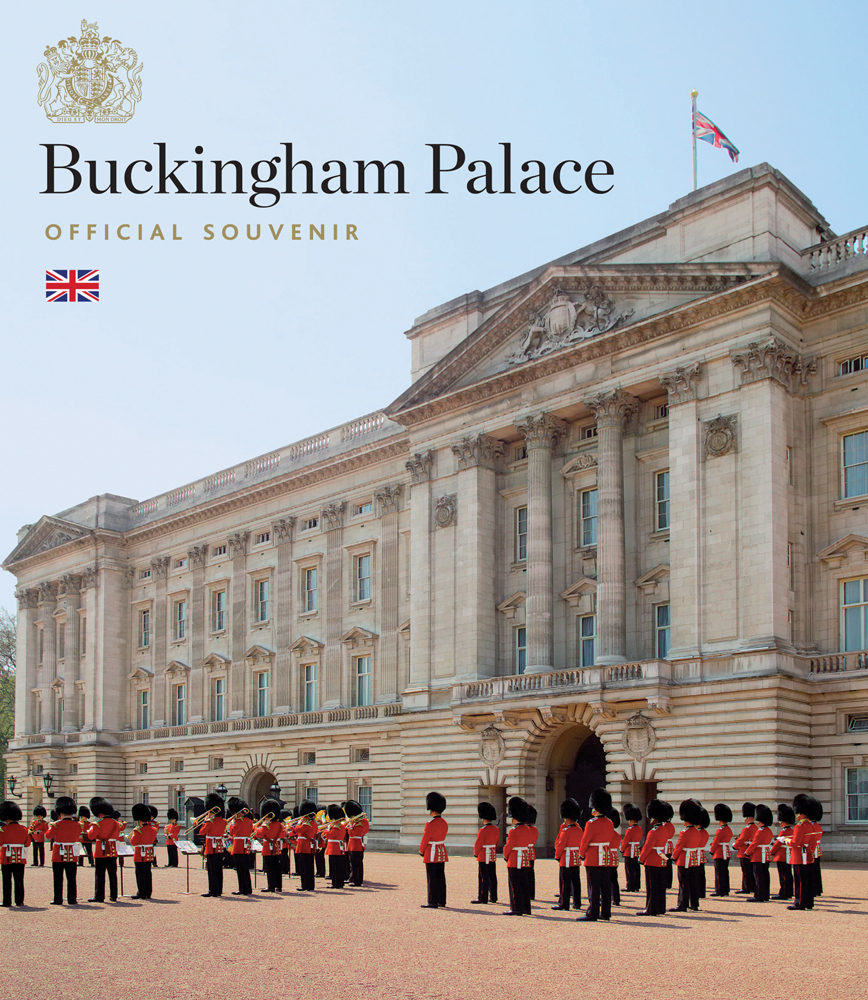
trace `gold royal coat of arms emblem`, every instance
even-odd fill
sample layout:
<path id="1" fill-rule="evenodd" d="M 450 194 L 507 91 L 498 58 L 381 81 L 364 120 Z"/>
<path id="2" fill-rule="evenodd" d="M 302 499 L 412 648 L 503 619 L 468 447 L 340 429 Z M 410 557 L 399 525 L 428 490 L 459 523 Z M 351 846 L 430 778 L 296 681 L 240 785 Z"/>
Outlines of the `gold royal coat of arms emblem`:
<path id="1" fill-rule="evenodd" d="M 82 20 L 80 37 L 62 39 L 54 46 L 47 46 L 44 53 L 47 61 L 38 65 L 38 104 L 44 108 L 47 118 L 56 123 L 123 123 L 129 121 L 141 96 L 141 64 L 134 49 L 123 46 L 119 40 L 108 37 L 100 38 L 98 24 Z"/>

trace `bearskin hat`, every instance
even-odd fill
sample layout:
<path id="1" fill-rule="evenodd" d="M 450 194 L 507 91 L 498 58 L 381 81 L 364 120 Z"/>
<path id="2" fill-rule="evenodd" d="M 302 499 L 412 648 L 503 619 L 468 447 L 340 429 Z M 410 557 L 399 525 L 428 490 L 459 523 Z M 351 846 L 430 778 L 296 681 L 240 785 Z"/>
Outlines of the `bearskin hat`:
<path id="1" fill-rule="evenodd" d="M 613 808 L 606 813 L 607 818 L 612 822 L 614 828 L 618 828 L 620 826 L 621 818 L 620 812 L 617 809 Z"/>
<path id="2" fill-rule="evenodd" d="M 812 800 L 814 813 L 810 818 L 811 818 L 813 822 L 818 823 L 823 819 L 823 808 L 821 803 L 818 799 L 814 798 Z"/>
<path id="3" fill-rule="evenodd" d="M 110 816 L 113 811 L 112 805 L 103 797 L 96 796 L 91 798 L 89 804 L 91 812 L 96 816 Z"/>
<path id="4" fill-rule="evenodd" d="M 698 825 L 703 829 L 707 829 L 710 824 L 710 817 L 708 811 L 703 807 L 701 811 L 700 819 Z"/>
<path id="5" fill-rule="evenodd" d="M 581 810 L 577 802 L 573 798 L 568 798 L 560 804 L 560 815 L 562 819 L 574 821 L 578 821 L 580 816 Z"/>
<path id="6" fill-rule="evenodd" d="M 171 808 L 167 810 L 167 820 L 171 821 L 175 821 L 179 819 L 178 811 L 172 808 Z"/>
<path id="7" fill-rule="evenodd" d="M 646 811 L 646 815 L 648 819 L 659 823 L 665 823 L 669 815 L 667 804 L 662 800 L 654 799 L 647 804 Z"/>
<path id="8" fill-rule="evenodd" d="M 666 800 L 660 800 L 663 804 L 665 808 L 666 812 L 666 817 L 664 822 L 671 822 L 674 817 L 675 813 L 674 807 Z"/>
<path id="9" fill-rule="evenodd" d="M 742 807 L 742 814 L 743 818 L 748 818 L 752 819 L 755 817 L 755 813 L 756 807 L 754 803 L 750 802 L 745 802 Z"/>
<path id="10" fill-rule="evenodd" d="M 592 791 L 589 801 L 589 807 L 599 813 L 605 815 L 612 807 L 612 802 L 610 793 L 604 788 L 598 788 Z"/>
<path id="11" fill-rule="evenodd" d="M 246 802 L 239 797 L 234 796 L 230 796 L 227 802 L 227 809 L 230 816 L 245 808 L 249 808 Z"/>
<path id="12" fill-rule="evenodd" d="M 343 807 L 346 816 L 350 818 L 358 816 L 362 814 L 364 810 L 359 802 L 355 800 L 347 800 Z"/>
<path id="13" fill-rule="evenodd" d="M 702 806 L 697 800 L 691 798 L 681 802 L 679 809 L 679 818 L 686 824 L 692 826 L 698 825 L 701 819 L 701 814 Z"/>
<path id="14" fill-rule="evenodd" d="M 786 803 L 782 803 L 778 805 L 777 812 L 777 819 L 779 823 L 792 825 L 795 821 L 795 813 L 792 807 Z"/>
<path id="15" fill-rule="evenodd" d="M 479 802 L 477 808 L 478 816 L 481 820 L 493 822 L 497 819 L 497 813 L 495 808 L 491 803 L 486 801 L 487 802 Z"/>
<path id="16" fill-rule="evenodd" d="M 327 818 L 330 820 L 340 820 L 344 818 L 344 812 L 338 804 L 332 803 L 327 808 Z"/>
<path id="17" fill-rule="evenodd" d="M 528 814 L 527 823 L 530 825 L 535 825 L 538 815 L 537 809 L 530 804 L 528 804 Z"/>
<path id="18" fill-rule="evenodd" d="M 159 813 L 158 809 L 154 805 L 149 805 L 148 807 L 150 811 L 151 815 L 151 819 L 155 819 L 158 817 Z"/>
<path id="19" fill-rule="evenodd" d="M 59 819 L 59 815 L 55 808 L 50 811 L 50 818 L 51 822 L 55 822 Z"/>
<path id="20" fill-rule="evenodd" d="M 132 818 L 135 822 L 149 823 L 151 819 L 151 815 L 150 808 L 143 803 L 137 803 L 132 806 L 131 812 Z"/>
<path id="21" fill-rule="evenodd" d="M 308 799 L 301 802 L 293 811 L 293 817 L 306 816 L 317 812 L 317 804 L 311 800 Z"/>
<path id="22" fill-rule="evenodd" d="M 507 808 L 509 816 L 520 823 L 526 823 L 528 818 L 528 803 L 522 798 L 517 796 L 509 799 Z"/>
<path id="23" fill-rule="evenodd" d="M 641 821 L 642 817 L 642 812 L 637 806 L 632 803 L 627 803 L 624 807 L 623 812 L 624 818 L 628 821 Z"/>
<path id="24" fill-rule="evenodd" d="M 808 818 L 811 822 L 818 822 L 822 818 L 823 812 L 822 806 L 817 799 L 804 793 L 802 793 L 794 798 L 793 807 L 796 813 L 800 813 Z"/>
<path id="25" fill-rule="evenodd" d="M 87 806 L 83 805 L 78 808 L 78 818 L 91 819 L 91 811 Z"/>
<path id="26" fill-rule="evenodd" d="M 225 804 L 223 799 L 215 793 L 209 793 L 206 797 L 204 805 L 206 813 L 207 812 L 213 809 L 218 810 L 216 814 L 219 818 L 225 815 Z"/>
<path id="27" fill-rule="evenodd" d="M 593 817 L 593 813 L 589 807 L 581 808 L 578 823 L 584 828 Z"/>
<path id="28" fill-rule="evenodd" d="M 260 803 L 260 817 L 265 816 L 271 813 L 274 817 L 278 817 L 281 811 L 280 804 L 276 799 L 266 798 Z"/>
<path id="29" fill-rule="evenodd" d="M 297 818 L 302 815 L 300 806 L 296 805 L 293 809 L 291 814 L 293 818 Z M 310 804 L 314 806 L 312 811 L 316 811 L 316 805 L 313 803 Z"/>
<path id="30" fill-rule="evenodd" d="M 446 807 L 446 798 L 440 793 L 432 790 L 426 797 L 426 808 L 428 812 L 442 813 Z"/>
<path id="31" fill-rule="evenodd" d="M 292 811 L 285 808 L 280 810 L 279 819 L 282 821 L 292 818 Z"/>
<path id="32" fill-rule="evenodd" d="M 774 821 L 773 815 L 771 809 L 766 805 L 761 803 L 756 805 L 756 811 L 755 815 L 756 821 L 766 827 L 771 826 Z"/>
<path id="33" fill-rule="evenodd" d="M 61 796 L 56 800 L 55 807 L 55 811 L 60 815 L 74 816 L 76 813 L 76 804 L 74 800 L 67 796 Z"/>
<path id="34" fill-rule="evenodd" d="M 15 801 L 8 800 L 0 803 L 0 822 L 19 822 L 22 818 L 22 812 L 19 805 Z"/>
<path id="35" fill-rule="evenodd" d="M 730 807 L 724 803 L 719 803 L 714 806 L 714 817 L 716 821 L 722 822 L 727 824 L 731 822 L 733 817 L 732 811 Z"/>
<path id="36" fill-rule="evenodd" d="M 41 805 L 36 805 L 33 810 L 33 815 L 39 817 L 43 817 L 43 818 L 47 815 L 45 807 Z"/>
<path id="37" fill-rule="evenodd" d="M 117 821 L 121 820 L 121 814 L 118 810 L 114 810 L 111 815 L 111 818 Z"/>

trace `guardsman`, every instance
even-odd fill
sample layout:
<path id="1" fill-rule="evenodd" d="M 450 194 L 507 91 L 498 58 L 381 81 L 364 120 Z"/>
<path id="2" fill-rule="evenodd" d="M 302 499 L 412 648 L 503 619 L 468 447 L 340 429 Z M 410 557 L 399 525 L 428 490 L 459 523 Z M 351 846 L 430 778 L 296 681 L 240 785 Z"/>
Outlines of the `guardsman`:
<path id="1" fill-rule="evenodd" d="M 52 842 L 52 860 L 54 895 L 51 905 L 63 905 L 63 882 L 66 875 L 67 891 L 67 903 L 74 906 L 77 902 L 77 865 L 75 848 L 78 844 L 80 848 L 81 824 L 75 819 L 76 807 L 74 800 L 66 796 L 57 798 L 55 805 L 58 820 L 52 824 L 46 834 L 46 839 Z"/>
<path id="2" fill-rule="evenodd" d="M 36 805 L 33 810 L 34 819 L 30 826 L 30 831 L 33 847 L 33 854 L 31 866 L 38 866 L 43 867 L 45 862 L 45 852 L 44 848 L 45 836 L 48 829 L 48 824 L 45 818 L 46 814 L 45 806 L 40 805 Z"/>
<path id="3" fill-rule="evenodd" d="M 679 892 L 677 904 L 673 912 L 685 912 L 689 908 L 695 911 L 699 911 L 699 883 L 698 874 L 700 862 L 700 853 L 707 839 L 699 828 L 702 809 L 701 805 L 696 799 L 688 799 L 681 803 L 679 811 L 680 818 L 685 825 L 679 836 L 673 852 L 673 859 L 678 871 Z"/>
<path id="4" fill-rule="evenodd" d="M 661 800 L 655 799 L 648 803 L 646 814 L 651 826 L 646 835 L 640 854 L 640 863 L 645 867 L 646 897 L 646 908 L 637 914 L 649 917 L 666 914 L 666 852 L 667 834 L 665 824 L 670 811 L 668 805 Z"/>
<path id="5" fill-rule="evenodd" d="M 328 820 L 327 809 L 323 809 L 318 817 L 318 823 L 319 823 L 314 857 L 315 863 L 315 878 L 326 878 L 326 824 Z"/>
<path id="6" fill-rule="evenodd" d="M 366 847 L 366 837 L 369 830 L 369 821 L 360 803 L 355 800 L 348 800 L 345 805 L 344 810 L 349 821 L 346 825 L 347 839 L 347 858 L 349 866 L 349 883 L 354 886 L 362 886 L 364 881 L 364 854 Z"/>
<path id="7" fill-rule="evenodd" d="M 823 833 L 820 823 L 823 817 L 823 806 L 816 798 L 812 798 L 811 815 L 811 821 L 813 826 L 814 848 L 814 861 L 812 866 L 814 877 L 814 893 L 815 897 L 823 895 L 823 890 L 821 867 L 822 850 L 821 841 Z"/>
<path id="8" fill-rule="evenodd" d="M 509 883 L 510 909 L 503 915 L 531 915 L 531 903 L 529 874 L 531 863 L 534 835 L 527 823 L 529 816 L 529 808 L 527 802 L 520 797 L 513 797 L 508 801 L 507 811 L 512 825 L 505 842 L 503 857 L 507 864 Z"/>
<path id="9" fill-rule="evenodd" d="M 80 838 L 80 842 L 83 848 L 84 853 L 78 856 L 78 866 L 84 866 L 84 857 L 87 856 L 90 866 L 94 868 L 93 846 L 92 842 L 88 836 L 87 831 L 90 825 L 91 813 L 87 806 L 83 805 L 79 808 L 78 817 L 81 827 Z"/>
<path id="10" fill-rule="evenodd" d="M 539 838 L 539 831 L 536 824 L 538 814 L 536 808 L 528 803 L 528 818 L 527 825 L 532 834 L 531 851 L 531 860 L 528 878 L 530 897 L 533 902 L 536 898 L 535 891 L 535 873 L 536 845 Z"/>
<path id="11" fill-rule="evenodd" d="M 295 854 L 297 866 L 301 881 L 298 891 L 315 891 L 314 861 L 318 836 L 318 825 L 316 820 L 317 804 L 310 800 L 304 800 L 298 807 L 298 817 L 300 821 L 293 828 L 293 837 L 295 845 Z"/>
<path id="12" fill-rule="evenodd" d="M 88 827 L 87 835 L 94 842 L 95 874 L 94 896 L 88 902 L 105 902 L 105 882 L 108 875 L 110 901 L 115 902 L 118 898 L 117 857 L 117 842 L 120 836 L 120 827 L 116 820 L 112 818 L 114 810 L 111 804 L 101 797 L 95 797 L 90 800 L 90 809 L 97 820 Z"/>
<path id="13" fill-rule="evenodd" d="M 771 860 L 776 863 L 779 880 L 779 893 L 772 896 L 773 899 L 786 900 L 792 899 L 794 891 L 792 867 L 787 860 L 787 854 L 786 841 L 792 836 L 793 826 L 795 822 L 795 814 L 791 806 L 786 803 L 780 803 L 777 809 L 778 832 L 773 842 L 771 854 Z"/>
<path id="14" fill-rule="evenodd" d="M 152 897 L 152 873 L 155 851 L 156 831 L 150 807 L 142 803 L 137 803 L 132 806 L 131 815 L 137 825 L 130 835 L 130 843 L 135 849 L 134 862 L 137 892 L 130 898 L 148 900 Z"/>
<path id="15" fill-rule="evenodd" d="M 231 822 L 228 829 L 228 833 L 231 840 L 231 854 L 237 877 L 238 889 L 233 891 L 232 895 L 243 895 L 248 896 L 252 894 L 252 887 L 250 873 L 250 863 L 252 856 L 252 850 L 253 822 L 250 816 L 249 808 L 244 800 L 237 797 L 230 797 L 227 804 L 230 815 L 235 817 Z M 236 816 L 235 813 L 244 813 Z"/>
<path id="16" fill-rule="evenodd" d="M 773 815 L 769 807 L 764 804 L 757 804 L 755 808 L 756 829 L 753 838 L 746 851 L 746 857 L 750 859 L 753 866 L 755 891 L 753 896 L 747 899 L 751 902 L 767 902 L 770 898 L 769 864 L 773 845 L 774 835 L 772 828 Z"/>
<path id="17" fill-rule="evenodd" d="M 16 906 L 23 906 L 25 897 L 24 878 L 26 864 L 26 849 L 31 843 L 31 837 L 28 829 L 21 824 L 22 812 L 19 805 L 13 801 L 6 801 L 0 804 L 0 866 L 2 870 L 2 906 L 8 908 L 12 907 L 14 883 L 14 902 Z"/>
<path id="18" fill-rule="evenodd" d="M 497 874 L 496 869 L 497 849 L 500 839 L 500 828 L 496 825 L 497 815 L 495 807 L 488 801 L 477 803 L 478 818 L 484 822 L 478 832 L 474 847 L 474 855 L 478 863 L 478 887 L 477 898 L 470 901 L 474 904 L 497 903 Z"/>
<path id="19" fill-rule="evenodd" d="M 745 821 L 745 825 L 735 840 L 734 847 L 741 866 L 742 874 L 742 884 L 741 889 L 736 891 L 735 895 L 753 895 L 755 890 L 754 874 L 752 864 L 746 853 L 748 847 L 753 839 L 756 829 L 756 825 L 754 821 L 755 813 L 755 804 L 751 802 L 745 802 L 742 807 L 742 815 Z"/>
<path id="20" fill-rule="evenodd" d="M 165 830 L 167 854 L 167 867 L 179 868 L 179 863 L 177 841 L 181 832 L 181 828 L 178 820 L 179 818 L 177 810 L 171 808 L 167 810 L 167 822 Z"/>
<path id="21" fill-rule="evenodd" d="M 673 886 L 673 856 L 675 837 L 675 828 L 672 821 L 674 816 L 674 809 L 670 803 L 664 800 L 659 800 L 662 801 L 666 812 L 666 817 L 663 824 L 667 837 L 665 849 L 666 853 L 666 888 L 670 890 Z"/>
<path id="22" fill-rule="evenodd" d="M 209 892 L 201 894 L 205 897 L 221 897 L 223 892 L 223 863 L 224 837 L 227 825 L 224 816 L 224 800 L 218 795 L 211 793 L 206 797 L 205 804 L 206 813 L 214 809 L 214 817 L 202 823 L 198 828 L 199 834 L 205 838 L 205 847 L 204 854 L 208 877 Z"/>
<path id="23" fill-rule="evenodd" d="M 281 853 L 284 833 L 284 827 L 280 820 L 280 803 L 275 799 L 264 799 L 260 807 L 261 818 L 254 829 L 253 836 L 261 842 L 263 863 L 267 879 L 267 886 L 262 892 L 281 893 L 282 889 Z"/>
<path id="24" fill-rule="evenodd" d="M 620 843 L 620 850 L 625 862 L 625 892 L 641 892 L 641 867 L 639 861 L 643 832 L 640 824 L 642 817 L 642 811 L 631 802 L 624 806 L 623 814 L 628 824 Z"/>
<path id="25" fill-rule="evenodd" d="M 151 816 L 151 825 L 153 826 L 155 834 L 155 839 L 154 843 L 156 846 L 156 839 L 160 830 L 160 824 L 158 821 L 158 817 L 159 813 L 157 807 L 150 805 L 148 806 Z M 152 867 L 159 867 L 156 856 L 156 850 L 154 850 L 154 856 L 152 862 Z"/>
<path id="26" fill-rule="evenodd" d="M 426 797 L 426 808 L 431 817 L 425 826 L 420 846 L 420 854 L 426 867 L 428 898 L 427 904 L 422 904 L 422 908 L 446 908 L 446 890 L 445 863 L 449 860 L 445 844 L 448 826 L 442 815 L 446 807 L 446 798 L 440 793 L 432 790 Z"/>
<path id="27" fill-rule="evenodd" d="M 793 805 L 796 823 L 791 836 L 786 842 L 790 850 L 789 861 L 793 869 L 795 899 L 788 909 L 793 910 L 812 910 L 814 906 L 814 880 L 812 867 L 814 859 L 813 853 L 816 840 L 811 817 L 817 813 L 814 804 L 819 805 L 811 796 L 801 793 L 794 798 Z"/>
<path id="28" fill-rule="evenodd" d="M 620 906 L 620 887 L 618 879 L 618 866 L 620 842 L 620 836 L 617 831 L 621 821 L 620 812 L 613 807 L 606 814 L 612 823 L 614 832 L 609 855 L 612 903 L 613 906 Z"/>
<path id="29" fill-rule="evenodd" d="M 290 838 L 288 835 L 283 837 L 280 859 L 280 865 L 281 875 L 288 875 L 292 872 L 290 857 Z M 279 812 L 279 820 L 286 831 L 286 825 L 293 815 L 293 811 L 283 808 Z M 299 874 L 297 863 L 294 873 Z"/>
<path id="30" fill-rule="evenodd" d="M 710 853 L 714 864 L 715 876 L 715 891 L 711 894 L 717 897 L 730 896 L 729 861 L 732 851 L 733 832 L 729 825 L 732 819 L 732 809 L 724 803 L 719 803 L 714 806 L 714 817 L 718 824 L 718 828 L 710 845 Z"/>
<path id="31" fill-rule="evenodd" d="M 581 909 L 581 843 L 583 830 L 578 821 L 582 810 L 574 799 L 568 798 L 561 803 L 560 814 L 563 821 L 555 840 L 554 852 L 559 864 L 559 895 L 558 904 L 551 909 L 569 911 L 571 902 L 576 910 Z"/>
<path id="32" fill-rule="evenodd" d="M 347 878 L 346 841 L 345 816 L 344 811 L 340 805 L 333 803 L 327 807 L 327 817 L 328 821 L 325 828 L 325 855 L 328 861 L 328 868 L 331 888 L 344 888 Z"/>
<path id="33" fill-rule="evenodd" d="M 708 829 L 711 821 L 708 811 L 702 807 L 700 823 L 696 827 L 701 832 L 702 840 L 700 854 L 700 862 L 697 876 L 699 884 L 699 898 L 702 899 L 706 898 L 706 863 L 708 858 L 708 854 L 707 850 L 709 838 Z"/>
<path id="34" fill-rule="evenodd" d="M 591 922 L 610 919 L 612 895 L 611 864 L 610 856 L 616 836 L 613 824 L 607 815 L 612 808 L 611 795 L 602 787 L 591 792 L 590 801 L 592 816 L 585 827 L 580 848 L 588 879 L 589 897 L 589 907 L 585 914 L 576 919 L 581 922 Z"/>

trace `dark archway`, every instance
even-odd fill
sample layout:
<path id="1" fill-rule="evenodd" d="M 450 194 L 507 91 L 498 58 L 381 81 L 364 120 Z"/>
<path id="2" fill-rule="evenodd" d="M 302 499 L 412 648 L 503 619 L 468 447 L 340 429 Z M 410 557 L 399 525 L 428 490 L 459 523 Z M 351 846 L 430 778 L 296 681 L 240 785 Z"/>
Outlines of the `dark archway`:
<path id="1" fill-rule="evenodd" d="M 572 770 L 566 777 L 565 785 L 567 797 L 573 797 L 583 809 L 588 806 L 590 794 L 595 788 L 606 787 L 606 756 L 602 742 L 595 733 L 590 733 L 577 751 Z"/>
<path id="2" fill-rule="evenodd" d="M 260 803 L 262 799 L 269 796 L 271 786 L 275 783 L 276 779 L 274 774 L 260 765 L 251 769 L 242 781 L 241 786 L 241 797 L 245 800 L 252 811 L 258 812 Z"/>

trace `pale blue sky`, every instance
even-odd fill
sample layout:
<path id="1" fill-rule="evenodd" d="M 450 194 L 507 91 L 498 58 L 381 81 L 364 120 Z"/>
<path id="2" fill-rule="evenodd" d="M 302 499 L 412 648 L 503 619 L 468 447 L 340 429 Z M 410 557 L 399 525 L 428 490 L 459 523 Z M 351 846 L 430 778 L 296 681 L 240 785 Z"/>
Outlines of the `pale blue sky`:
<path id="1" fill-rule="evenodd" d="M 691 188 L 690 89 L 699 90 L 699 106 L 741 150 L 740 163 L 700 142 L 699 184 L 766 160 L 809 195 L 838 233 L 868 220 L 863 66 L 867 37 L 865 2 L 665 3 L 323 2 L 84 4 L 47 0 L 39 5 L 5 5 L 5 111 L 8 142 L 1 162 L 3 323 L 2 466 L 9 473 L 0 512 L 1 555 L 13 549 L 17 527 L 104 491 L 142 499 L 386 405 L 409 384 L 409 345 L 403 335 L 415 317 L 447 299 L 503 280 L 665 209 Z M 313 161 L 399 158 L 406 163 L 409 195 L 290 196 L 273 209 L 256 210 L 241 196 L 42 195 L 45 142 L 73 143 L 85 159 L 128 161 L 152 156 L 157 141 L 166 141 L 173 158 L 192 158 L 195 144 L 205 146 L 204 158 L 237 158 L 247 164 L 282 153 L 281 141 Z M 47 121 L 36 101 L 36 68 L 46 46 L 78 32 L 82 16 L 140 53 L 144 99 L 127 125 L 57 125 Z M 608 195 L 469 195 L 460 179 L 448 182 L 450 196 L 426 195 L 431 142 L 460 144 L 471 159 L 497 159 L 508 140 L 515 160 L 607 159 L 615 166 L 614 190 Z M 205 223 L 356 223 L 359 243 L 201 242 L 201 226 Z M 46 241 L 46 224 L 178 224 L 183 242 Z M 99 305 L 45 305 L 42 280 L 45 267 L 100 267 L 103 299 Z M 13 608 L 14 579 L 0 573 L 0 605 Z"/>

